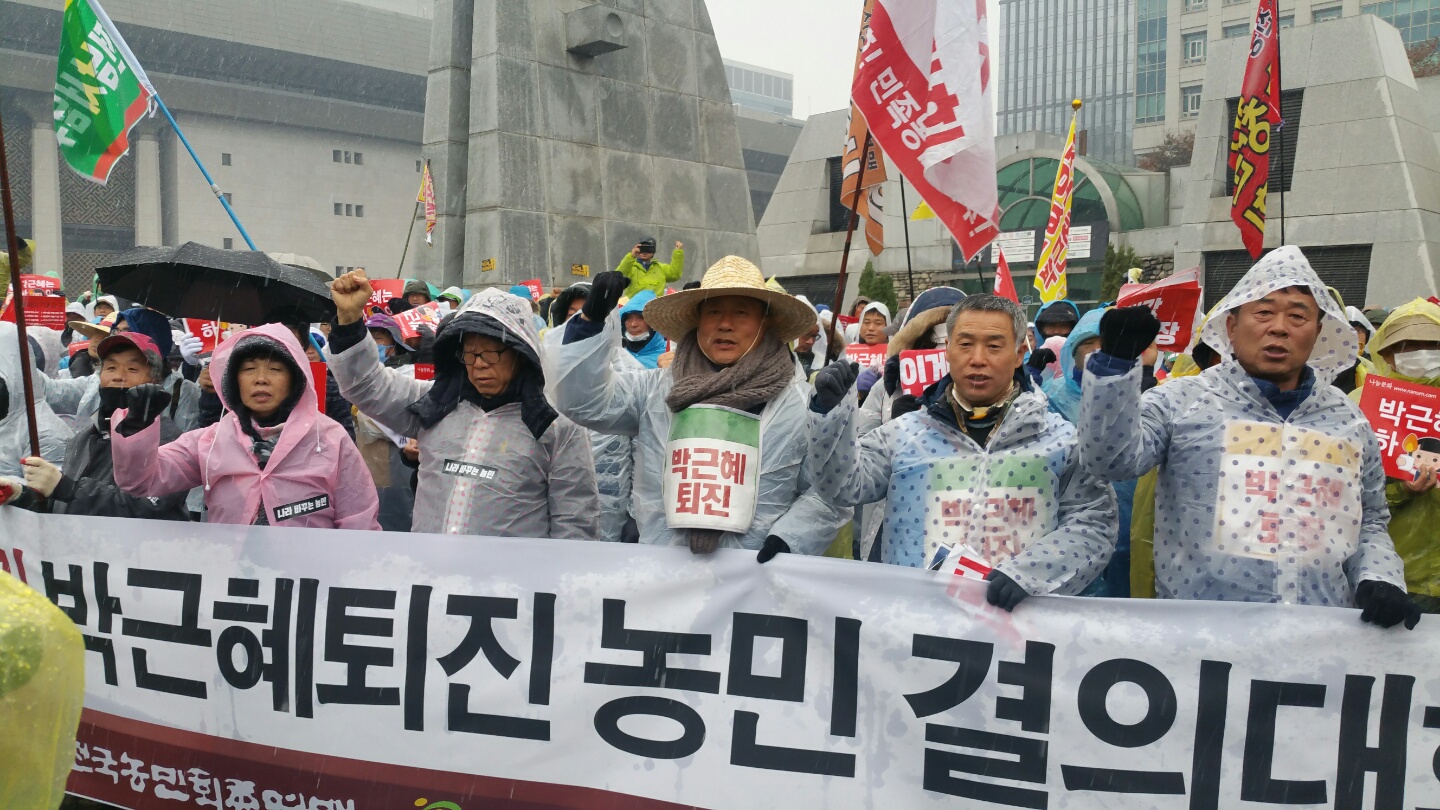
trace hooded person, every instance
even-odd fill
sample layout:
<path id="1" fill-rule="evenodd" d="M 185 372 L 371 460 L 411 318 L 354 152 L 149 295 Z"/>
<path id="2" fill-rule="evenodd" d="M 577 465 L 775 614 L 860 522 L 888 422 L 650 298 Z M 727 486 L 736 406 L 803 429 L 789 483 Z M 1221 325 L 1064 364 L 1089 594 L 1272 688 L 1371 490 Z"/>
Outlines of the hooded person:
<path id="1" fill-rule="evenodd" d="M 159 498 L 203 486 L 208 523 L 378 530 L 375 486 L 353 442 L 340 424 L 319 412 L 317 394 L 305 353 L 291 330 L 278 323 L 240 331 L 220 344 L 212 356 L 210 371 L 226 410 L 218 423 L 182 435 L 178 440 L 162 446 L 160 425 L 155 421 L 168 404 L 169 392 L 161 386 L 143 385 L 128 390 L 124 407 L 112 415 L 112 450 L 116 480 L 127 494 Z"/>
<path id="2" fill-rule="evenodd" d="M 106 339 L 99 345 L 101 392 L 101 406 L 90 425 L 75 434 L 67 444 L 63 462 L 59 467 L 41 458 L 26 458 L 23 486 L 8 486 L 0 479 L 0 503 L 10 494 L 10 505 L 39 512 L 183 521 L 191 519 L 185 491 L 158 498 L 139 497 L 124 493 L 116 483 L 110 444 L 110 415 L 124 403 L 127 392 L 137 385 L 157 384 L 168 376 L 168 369 L 153 341 L 139 333 L 120 333 Z M 163 411 L 159 417 L 160 441 L 167 445 L 181 434 Z"/>
<path id="3" fill-rule="evenodd" d="M 632 354 L 642 367 L 649 369 L 658 368 L 659 357 L 667 351 L 667 339 L 651 327 L 646 320 L 644 312 L 647 304 L 656 299 L 656 295 L 648 289 L 638 293 L 619 309 L 619 317 L 622 325 L 621 342 L 622 347 Z"/>
<path id="4" fill-rule="evenodd" d="M 833 318 L 828 310 L 819 310 L 804 295 L 797 295 L 796 299 L 803 302 L 816 312 L 815 325 L 792 344 L 792 348 L 807 380 L 810 376 L 838 358 L 843 352 L 844 344 L 837 336 L 833 326 Z"/>
<path id="5" fill-rule="evenodd" d="M 24 470 L 21 458 L 32 456 L 17 334 L 14 323 L 0 322 L 0 475 L 20 479 Z M 51 409 L 45 400 L 48 387 L 62 381 L 51 380 L 32 365 L 31 376 L 36 400 L 35 411 L 37 419 L 41 457 L 52 463 L 61 463 L 73 431 Z"/>
<path id="6" fill-rule="evenodd" d="M 1354 328 L 1359 345 L 1356 363 L 1339 374 L 1334 382 L 1335 386 L 1348 394 L 1363 387 L 1366 376 L 1376 370 L 1372 360 L 1366 357 L 1369 342 L 1376 328 L 1361 309 L 1347 305 L 1345 312 L 1350 324 Z"/>
<path id="7" fill-rule="evenodd" d="M 1388 627 L 1403 622 L 1412 628 L 1420 614 L 1406 593 L 1403 567 L 1389 536 L 1384 473 L 1374 432 L 1359 409 L 1329 382 L 1357 358 L 1355 332 L 1300 250 L 1288 245 L 1268 253 L 1230 290 L 1201 330 L 1200 340 L 1224 359 L 1218 366 L 1142 393 L 1139 356 L 1154 340 L 1161 326 L 1146 306 L 1107 311 L 1100 324 L 1101 348 L 1086 363 L 1079 428 L 1081 455 L 1090 470 L 1109 481 L 1130 480 L 1158 466 L 1154 563 L 1158 598 L 1361 607 L 1361 619 Z"/>
<path id="8" fill-rule="evenodd" d="M 849 389 L 857 374 L 853 364 L 836 363 L 817 375 L 811 409 L 816 414 L 808 466 L 819 471 L 817 488 L 823 496 L 845 506 L 886 501 L 880 562 L 914 568 L 935 567 L 955 554 L 979 559 L 993 569 L 986 599 L 1008 611 L 1029 595 L 1079 595 L 1098 576 L 1110 558 L 1116 530 L 1115 505 L 1110 487 L 1080 467 L 1074 428 L 1049 410 L 1047 401 L 1018 370 L 1024 358 L 1027 327 L 1020 306 L 998 295 L 969 295 L 950 309 L 946 319 L 948 374 L 924 393 L 920 407 L 862 436 Z M 998 498 L 1009 504 L 1005 519 L 997 520 L 990 510 Z"/>
<path id="9" fill-rule="evenodd" d="M 618 373 L 608 359 L 621 338 L 620 320 L 613 313 L 627 282 L 619 273 L 601 273 L 581 314 L 547 336 L 545 358 L 548 396 L 559 410 L 592 430 L 634 437 L 633 510 L 642 544 L 687 546 L 695 553 L 710 553 L 720 546 L 758 551 L 761 563 L 786 550 L 815 556 L 824 551 L 851 516 L 850 510 L 827 503 L 812 491 L 804 463 L 809 437 L 805 407 L 812 389 L 798 375 L 787 344 L 813 324 L 814 311 L 790 295 L 768 290 L 758 267 L 733 255 L 720 261 L 706 272 L 701 287 L 652 300 L 643 310 L 648 324 L 679 345 L 668 368 Z M 664 481 L 672 469 L 672 428 L 683 413 L 696 405 L 717 406 L 759 418 L 753 427 L 744 418 L 720 420 L 727 425 L 744 422 L 743 430 L 757 430 L 756 495 L 751 522 L 743 532 L 669 527 Z M 688 413 L 679 424 L 698 425 L 707 408 Z"/>
<path id="10" fill-rule="evenodd" d="M 562 325 L 578 311 L 590 294 L 591 286 L 590 282 L 578 282 L 561 291 L 555 298 L 550 310 L 548 322 L 551 329 Z"/>
<path id="11" fill-rule="evenodd" d="M 630 281 L 624 292 L 624 297 L 633 298 L 642 291 L 648 290 L 658 297 L 663 296 L 667 284 L 678 281 L 683 277 L 685 256 L 682 242 L 676 241 L 669 265 L 656 260 L 657 242 L 653 236 L 646 236 L 621 261 L 616 270 Z"/>
<path id="12" fill-rule="evenodd" d="M 118 300 L 114 295 L 102 295 L 95 299 L 91 307 L 90 316 L 93 321 L 97 323 L 109 316 L 120 312 Z"/>
<path id="13" fill-rule="evenodd" d="M 447 314 L 459 308 L 469 296 L 463 289 L 456 286 L 451 286 L 442 291 L 436 300 L 440 303 L 443 313 Z"/>
<path id="14" fill-rule="evenodd" d="M 419 279 L 414 279 L 407 282 L 403 289 L 402 296 L 409 308 L 417 308 L 431 302 L 433 298 L 433 290 L 427 283 Z"/>
<path id="15" fill-rule="evenodd" d="M 397 435 L 416 438 L 419 450 L 419 470 L 412 531 L 448 535 L 483 535 L 594 540 L 598 534 L 598 496 L 588 433 L 554 410 L 546 400 L 531 302 L 497 289 L 487 289 L 475 295 L 440 324 L 434 343 L 434 381 L 421 381 L 406 372 L 381 366 L 374 340 L 360 319 L 372 287 L 359 271 L 342 276 L 331 285 L 338 313 L 326 356 L 344 395 L 364 414 Z"/>
<path id="16" fill-rule="evenodd" d="M 851 344 L 878 345 L 886 343 L 888 337 L 887 332 L 891 324 L 892 318 L 888 307 L 883 302 L 873 301 L 866 304 L 857 317 L 857 322 L 846 327 L 845 334 L 847 342 Z"/>
<path id="17" fill-rule="evenodd" d="M 1036 343 L 1042 345 L 1050 338 L 1056 336 L 1067 337 L 1081 318 L 1077 305 L 1066 299 L 1059 299 L 1041 307 L 1034 320 L 1036 339 Z"/>

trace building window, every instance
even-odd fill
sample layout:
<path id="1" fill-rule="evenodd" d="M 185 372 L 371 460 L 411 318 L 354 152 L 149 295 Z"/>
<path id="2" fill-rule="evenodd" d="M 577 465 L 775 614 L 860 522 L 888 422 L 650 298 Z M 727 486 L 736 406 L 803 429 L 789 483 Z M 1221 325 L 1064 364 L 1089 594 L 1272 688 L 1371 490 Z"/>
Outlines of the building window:
<path id="1" fill-rule="evenodd" d="M 850 217 L 850 210 L 841 202 L 843 182 L 843 157 L 832 157 L 827 159 L 827 165 L 829 184 L 829 232 L 839 232 L 847 230 Z"/>
<path id="2" fill-rule="evenodd" d="M 364 205 L 355 205 L 355 216 L 359 218 L 364 218 Z"/>
<path id="3" fill-rule="evenodd" d="M 1312 22 L 1320 22 L 1340 18 L 1342 14 L 1342 7 L 1337 5 L 1328 8 L 1312 10 Z"/>
<path id="4" fill-rule="evenodd" d="M 232 157 L 231 153 L 222 153 L 221 158 L 221 166 L 232 166 Z"/>
<path id="5" fill-rule="evenodd" d="M 336 163 L 342 163 L 342 151 L 337 149 L 338 150 L 332 150 L 332 161 Z"/>
<path id="6" fill-rule="evenodd" d="M 233 238 L 223 238 L 223 247 L 225 250 L 229 250 L 233 249 Z"/>
<path id="7" fill-rule="evenodd" d="M 349 217 L 353 215 L 353 205 L 349 204 L 345 204 L 345 216 Z"/>
<path id="8" fill-rule="evenodd" d="M 353 160 L 353 154 L 349 151 L 344 151 L 343 156 L 343 162 L 346 164 L 352 164 Z"/>
<path id="9" fill-rule="evenodd" d="M 1198 117 L 1200 109 L 1202 85 L 1195 85 L 1181 88 L 1181 117 L 1186 119 Z"/>
<path id="10" fill-rule="evenodd" d="M 1203 11 L 1207 5 L 1206 0 L 1184 0 L 1184 12 L 1190 12 Z"/>
<path id="11" fill-rule="evenodd" d="M 1135 122 L 1139 124 L 1159 122 L 1165 119 L 1165 98 L 1167 43 L 1167 0 L 1137 0 L 1137 57 L 1135 99 Z"/>
<path id="12" fill-rule="evenodd" d="M 333 211 L 335 216 L 343 216 L 343 205 L 337 202 L 333 204 Z"/>
<path id="13" fill-rule="evenodd" d="M 341 276 L 346 272 L 344 266 L 335 266 L 335 276 L 337 279 Z"/>
<path id="14" fill-rule="evenodd" d="M 354 153 L 354 165 L 363 165 L 363 153 L 358 151 Z"/>
<path id="15" fill-rule="evenodd" d="M 1204 63 L 1206 56 L 1207 34 L 1202 31 L 1182 35 L 1182 50 L 1184 62 L 1188 64 L 1193 63 Z"/>
<path id="16" fill-rule="evenodd" d="M 415 170 L 418 174 L 422 171 L 423 161 L 421 160 L 415 160 Z"/>
<path id="17" fill-rule="evenodd" d="M 1253 24 L 1247 22 L 1240 22 L 1229 24 L 1222 27 L 1222 37 L 1225 39 L 1238 38 L 1244 37 L 1250 33 Z"/>
<path id="18" fill-rule="evenodd" d="M 1281 92 L 1281 112 L 1284 125 L 1281 131 L 1280 141 L 1271 148 L 1271 178 L 1269 184 L 1269 193 L 1290 191 L 1303 110 L 1304 89 L 1285 91 Z M 1234 121 L 1238 104 L 1238 98 L 1230 98 L 1227 103 L 1228 122 Z M 1234 196 L 1234 177 L 1227 171 L 1225 196 Z M 1279 184 L 1276 176 L 1278 170 Z"/>
<path id="19" fill-rule="evenodd" d="M 1294 17 L 1293 13 L 1288 15 L 1282 15 L 1279 20 L 1279 28 L 1284 29 L 1293 28 L 1294 24 Z"/>

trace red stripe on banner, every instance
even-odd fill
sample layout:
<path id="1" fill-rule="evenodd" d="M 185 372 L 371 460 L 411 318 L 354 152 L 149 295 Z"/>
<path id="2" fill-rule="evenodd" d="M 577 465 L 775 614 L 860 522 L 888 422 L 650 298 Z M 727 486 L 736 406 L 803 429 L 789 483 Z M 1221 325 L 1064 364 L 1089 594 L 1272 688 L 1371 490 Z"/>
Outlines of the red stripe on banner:
<path id="1" fill-rule="evenodd" d="M 97 159 L 92 178 L 101 183 L 105 183 L 114 164 L 129 151 L 128 133 L 144 116 L 149 106 L 150 95 L 141 87 L 142 91 L 135 101 L 125 112 L 125 122 L 121 130 L 106 152 Z"/>
<path id="2" fill-rule="evenodd" d="M 472 775 L 357 760 L 261 745 L 138 721 L 85 708 L 78 731 L 79 755 L 66 792 L 133 810 L 165 810 L 185 806 L 213 806 L 216 795 L 228 803 L 232 793 L 254 796 L 254 805 L 240 798 L 224 807 L 310 807 L 323 806 L 359 810 L 416 810 L 447 801 L 465 810 L 697 810 L 701 808 L 590 788 Z M 131 771 L 144 775 L 143 779 L 127 776 Z"/>

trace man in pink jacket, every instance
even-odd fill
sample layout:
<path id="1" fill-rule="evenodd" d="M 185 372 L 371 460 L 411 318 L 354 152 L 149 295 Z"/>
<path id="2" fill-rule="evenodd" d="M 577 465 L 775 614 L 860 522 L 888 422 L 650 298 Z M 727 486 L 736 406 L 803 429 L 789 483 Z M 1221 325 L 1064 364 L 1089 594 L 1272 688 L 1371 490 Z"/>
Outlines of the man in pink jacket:
<path id="1" fill-rule="evenodd" d="M 226 411 L 218 423 L 189 433 L 162 447 L 155 419 L 167 407 L 170 393 L 155 385 L 136 386 L 127 393 L 126 408 L 112 415 L 112 450 L 116 482 L 128 494 L 154 498 L 204 485 L 209 523 L 377 530 L 378 502 L 374 483 L 356 446 L 339 423 L 318 412 L 317 398 L 307 357 L 288 328 L 272 323 L 234 335 L 216 349 L 209 369 Z"/>

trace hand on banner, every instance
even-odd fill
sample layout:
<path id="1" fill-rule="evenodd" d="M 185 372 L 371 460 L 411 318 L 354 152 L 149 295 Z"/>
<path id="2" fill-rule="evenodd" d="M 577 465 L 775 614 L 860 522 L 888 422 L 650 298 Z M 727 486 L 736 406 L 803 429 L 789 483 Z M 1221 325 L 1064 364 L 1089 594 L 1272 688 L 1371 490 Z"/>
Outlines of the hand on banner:
<path id="1" fill-rule="evenodd" d="M 782 539 L 774 535 L 769 535 L 766 539 L 763 546 L 757 555 L 757 562 L 763 564 L 768 562 L 779 554 L 792 552 L 789 545 Z"/>
<path id="2" fill-rule="evenodd" d="M 831 411 L 844 400 L 859 375 L 859 367 L 857 363 L 840 360 L 830 364 L 817 373 L 814 382 L 815 393 L 811 401 L 810 407 L 813 412 L 824 415 Z"/>
<path id="3" fill-rule="evenodd" d="M 1154 342 L 1162 326 L 1148 306 L 1136 306 L 1110 310 L 1102 317 L 1100 327 L 1102 351 L 1119 359 L 1134 361 Z"/>
<path id="4" fill-rule="evenodd" d="M 126 413 L 119 425 L 118 429 L 122 436 L 133 436 L 151 426 L 170 403 L 172 395 L 158 384 L 143 384 L 129 389 L 126 394 Z"/>
<path id="5" fill-rule="evenodd" d="M 374 291 L 363 269 L 356 270 L 342 275 L 330 284 L 331 296 L 336 305 L 337 313 L 336 325 L 347 325 L 362 320 L 366 306 L 370 301 Z"/>
<path id="6" fill-rule="evenodd" d="M 1414 495 L 1424 494 L 1435 488 L 1437 483 L 1437 476 L 1436 471 L 1428 467 L 1421 467 L 1418 471 L 1418 476 L 1412 481 L 1402 480 L 1402 484 L 1408 492 Z"/>
<path id="7" fill-rule="evenodd" d="M 603 322 L 615 308 L 630 282 L 624 275 L 616 271 L 608 271 L 598 274 L 593 280 L 591 290 L 580 312 L 586 320 L 597 323 Z"/>
<path id="8" fill-rule="evenodd" d="M 1057 361 L 1057 355 L 1049 348 L 1041 347 L 1032 351 L 1027 362 L 1028 366 L 1036 371 L 1042 371 L 1047 366 Z"/>
<path id="9" fill-rule="evenodd" d="M 1365 622 L 1376 624 L 1383 628 L 1391 628 L 1403 622 L 1407 629 L 1413 630 L 1419 622 L 1422 614 L 1419 608 L 1404 590 L 1392 584 L 1373 580 L 1365 580 L 1356 588 L 1355 603 L 1362 611 L 1361 619 Z"/>
<path id="10" fill-rule="evenodd" d="M 6 476 L 0 477 L 0 506 L 6 505 L 14 501 L 23 493 L 24 485 L 21 480 Z"/>
<path id="11" fill-rule="evenodd" d="M 991 572 L 985 579 L 990 583 L 987 592 L 987 601 L 991 604 L 1010 612 L 1029 595 L 1020 585 L 1002 573 L 997 570 Z"/>
<path id="12" fill-rule="evenodd" d="M 34 490 L 44 497 L 50 497 L 53 493 L 63 477 L 61 469 L 39 457 L 27 457 L 21 461 L 24 468 L 24 485 Z"/>
<path id="13" fill-rule="evenodd" d="M 204 347 L 204 341 L 197 336 L 186 334 L 179 339 L 178 346 L 182 359 L 185 363 L 191 366 L 199 366 Z"/>

